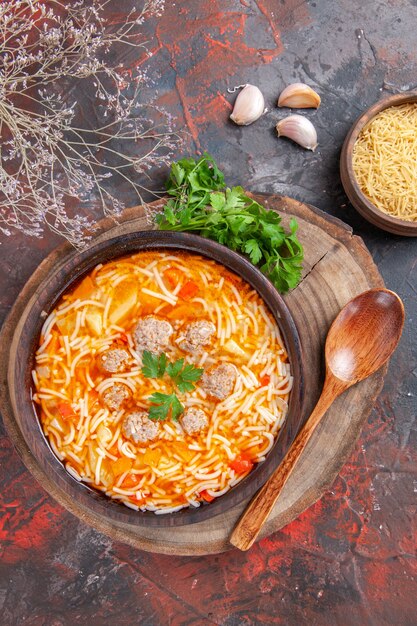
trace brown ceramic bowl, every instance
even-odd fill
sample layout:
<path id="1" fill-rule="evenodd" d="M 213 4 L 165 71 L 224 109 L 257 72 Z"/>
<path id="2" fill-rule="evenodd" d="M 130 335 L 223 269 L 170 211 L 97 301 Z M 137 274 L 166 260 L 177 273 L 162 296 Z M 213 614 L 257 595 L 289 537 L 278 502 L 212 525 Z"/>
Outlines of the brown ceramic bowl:
<path id="1" fill-rule="evenodd" d="M 342 183 L 346 193 L 352 204 L 362 216 L 374 225 L 384 230 L 398 235 L 407 236 L 417 236 L 417 223 L 399 219 L 391 216 L 378 209 L 363 193 L 357 182 L 354 174 L 352 162 L 353 148 L 359 134 L 366 124 L 376 115 L 387 108 L 403 104 L 417 102 L 417 92 L 410 92 L 402 94 L 390 96 L 381 100 L 372 106 L 359 117 L 354 124 L 348 134 L 344 142 L 341 154 L 340 163 L 340 171 Z"/>
<path id="2" fill-rule="evenodd" d="M 54 482 L 57 488 L 79 504 L 83 508 L 91 510 L 97 515 L 111 523 L 117 521 L 131 527 L 144 526 L 178 526 L 201 521 L 220 514 L 254 494 L 278 466 L 302 425 L 303 364 L 299 336 L 290 312 L 281 297 L 269 281 L 246 258 L 216 243 L 191 234 L 168 232 L 145 231 L 120 236 L 99 243 L 69 258 L 57 272 L 45 279 L 24 311 L 14 336 L 10 354 L 8 379 L 9 395 L 14 415 L 26 443 L 42 469 Z M 152 512 L 138 512 L 128 508 L 73 478 L 53 453 L 42 431 L 31 400 L 31 372 L 45 314 L 53 309 L 64 292 L 71 287 L 100 262 L 105 262 L 133 252 L 154 249 L 172 249 L 185 250 L 205 256 L 222 264 L 243 278 L 256 289 L 272 313 L 280 329 L 288 353 L 294 379 L 287 417 L 272 449 L 264 462 L 260 464 L 240 483 L 228 492 L 211 503 L 197 508 L 187 508 L 171 514 L 156 515 Z"/>

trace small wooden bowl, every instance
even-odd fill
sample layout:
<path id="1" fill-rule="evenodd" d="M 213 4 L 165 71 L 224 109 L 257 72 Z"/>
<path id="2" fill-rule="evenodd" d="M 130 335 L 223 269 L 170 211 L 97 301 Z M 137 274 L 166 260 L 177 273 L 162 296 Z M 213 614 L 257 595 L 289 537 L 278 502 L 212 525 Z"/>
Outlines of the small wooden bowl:
<path id="1" fill-rule="evenodd" d="M 184 233 L 145 231 L 130 233 L 97 243 L 86 250 L 69 256 L 66 261 L 44 279 L 22 313 L 11 344 L 7 379 L 8 394 L 15 418 L 26 444 L 42 469 L 59 490 L 63 491 L 82 508 L 89 510 L 109 523 L 119 522 L 129 527 L 148 526 L 180 526 L 208 519 L 222 513 L 250 497 L 259 489 L 280 463 L 302 425 L 303 365 L 299 335 L 288 308 L 269 280 L 245 258 L 223 246 L 195 235 Z M 98 264 L 127 254 L 154 249 L 184 250 L 205 256 L 222 264 L 246 280 L 260 295 L 272 313 L 280 329 L 288 353 L 294 380 L 287 417 L 271 451 L 264 462 L 260 464 L 238 485 L 211 503 L 197 508 L 188 508 L 172 514 L 158 515 L 151 512 L 133 511 L 82 482 L 78 482 L 68 473 L 52 451 L 42 430 L 31 400 L 32 385 L 31 374 L 44 316 L 53 309 L 64 292 Z"/>
<path id="2" fill-rule="evenodd" d="M 363 193 L 357 182 L 353 169 L 352 158 L 354 145 L 361 131 L 368 122 L 380 112 L 390 107 L 408 103 L 417 103 L 417 92 L 410 92 L 403 94 L 390 96 L 379 101 L 363 113 L 356 121 L 347 135 L 342 148 L 340 163 L 340 173 L 343 186 L 349 199 L 352 204 L 362 216 L 374 225 L 386 231 L 399 235 L 412 237 L 417 235 L 417 223 L 399 219 L 391 216 L 378 209 Z"/>

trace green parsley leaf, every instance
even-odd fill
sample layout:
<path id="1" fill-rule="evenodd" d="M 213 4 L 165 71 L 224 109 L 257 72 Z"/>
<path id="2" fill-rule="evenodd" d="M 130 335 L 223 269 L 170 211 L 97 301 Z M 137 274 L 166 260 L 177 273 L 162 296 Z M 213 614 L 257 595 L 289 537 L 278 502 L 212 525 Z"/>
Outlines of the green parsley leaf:
<path id="1" fill-rule="evenodd" d="M 149 351 L 145 350 L 142 356 L 142 361 L 143 365 L 141 369 L 143 375 L 147 378 L 162 378 L 165 372 L 167 365 L 167 357 L 164 353 L 159 356 Z"/>
<path id="2" fill-rule="evenodd" d="M 217 211 L 219 211 L 223 209 L 226 203 L 225 197 L 224 193 L 219 193 L 215 192 L 217 193 L 211 193 L 210 198 L 210 203 L 213 208 Z"/>
<path id="3" fill-rule="evenodd" d="M 172 420 L 177 421 L 179 416 L 184 412 L 184 408 L 175 394 L 164 394 L 159 392 L 155 392 L 148 398 L 152 404 L 149 410 L 149 418 L 153 420 L 163 420 L 167 418 L 170 412 Z"/>
<path id="4" fill-rule="evenodd" d="M 184 358 L 182 358 L 177 360 L 173 363 L 169 363 L 167 367 L 167 374 L 174 380 L 179 374 L 184 365 Z"/>
<path id="5" fill-rule="evenodd" d="M 228 215 L 226 218 L 227 223 L 230 228 L 231 232 L 236 236 L 243 233 L 247 232 L 249 225 L 255 223 L 255 218 L 250 215 L 245 215 L 239 214 L 241 215 Z"/>
<path id="6" fill-rule="evenodd" d="M 285 293 L 296 286 L 301 279 L 303 248 L 297 237 L 297 222 L 292 218 L 288 231 L 281 225 L 281 218 L 277 212 L 267 209 L 247 195 L 241 187 L 225 188 L 224 176 L 211 156 L 206 153 L 197 160 L 192 158 L 184 159 L 172 164 L 167 184 L 167 192 L 170 197 L 162 214 L 156 216 L 156 222 L 160 230 L 170 230 L 196 232 L 202 236 L 216 241 L 234 250 L 249 255 L 250 260 L 260 268 L 280 292 Z"/>
<path id="7" fill-rule="evenodd" d="M 245 201 L 244 190 L 239 186 L 231 188 L 232 189 L 227 188 L 225 192 L 226 203 L 225 206 L 226 209 L 240 208 L 245 205 Z"/>
<path id="8" fill-rule="evenodd" d="M 172 164 L 171 172 L 172 178 L 176 180 L 177 185 L 181 185 L 184 180 L 186 173 L 185 169 L 182 167 L 180 162 L 176 163 Z"/>
<path id="9" fill-rule="evenodd" d="M 262 252 L 260 247 L 256 239 L 250 239 L 245 242 L 244 246 L 244 250 L 249 256 L 252 263 L 257 264 L 261 260 L 262 256 Z"/>
<path id="10" fill-rule="evenodd" d="M 165 218 L 171 225 L 175 225 L 177 219 L 174 212 L 172 205 L 167 203 L 167 205 L 165 208 Z M 156 217 L 160 218 L 163 217 L 159 215 Z"/>
<path id="11" fill-rule="evenodd" d="M 204 371 L 202 368 L 197 368 L 192 364 L 188 364 L 184 365 L 184 359 L 179 359 L 173 363 L 169 363 L 166 369 L 166 371 L 178 388 L 181 393 L 185 393 L 194 390 L 196 386 L 192 383 L 199 381 Z"/>

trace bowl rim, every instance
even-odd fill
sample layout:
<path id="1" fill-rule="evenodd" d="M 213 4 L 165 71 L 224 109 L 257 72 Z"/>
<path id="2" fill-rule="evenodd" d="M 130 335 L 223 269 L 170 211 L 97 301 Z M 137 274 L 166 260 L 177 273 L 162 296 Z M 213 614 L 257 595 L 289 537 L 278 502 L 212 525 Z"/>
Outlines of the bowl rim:
<path id="1" fill-rule="evenodd" d="M 190 233 L 179 233 L 171 231 L 135 231 L 95 243 L 83 251 L 67 256 L 57 272 L 46 277 L 26 306 L 14 336 L 10 353 L 8 378 L 10 400 L 14 414 L 26 443 L 42 469 L 60 490 L 76 498 L 79 504 L 110 520 L 136 527 L 175 527 L 203 521 L 225 512 L 253 495 L 268 478 L 281 461 L 304 422 L 301 412 L 304 393 L 304 366 L 299 335 L 294 321 L 284 301 L 268 279 L 245 257 L 215 242 Z M 72 477 L 52 450 L 35 415 L 30 395 L 32 387 L 31 374 L 34 352 L 38 345 L 40 331 L 45 317 L 54 307 L 64 293 L 100 262 L 105 262 L 133 253 L 152 249 L 177 249 L 211 258 L 239 275 L 258 292 L 278 324 L 289 356 L 293 385 L 286 419 L 265 461 L 258 465 L 235 487 L 208 505 L 203 505 L 197 508 L 188 507 L 171 514 L 158 514 L 133 510 Z M 12 359 L 13 355 L 19 354 L 19 358 Z M 22 379 L 25 388 L 22 394 Z"/>
<path id="2" fill-rule="evenodd" d="M 343 187 L 350 201 L 360 214 L 374 225 L 400 235 L 417 236 L 417 223 L 391 216 L 377 208 L 362 191 L 356 179 L 352 161 L 354 144 L 363 128 L 379 113 L 388 108 L 411 102 L 417 103 L 417 90 L 387 96 L 382 98 L 367 109 L 356 119 L 349 131 L 343 143 L 340 160 L 340 173 Z"/>

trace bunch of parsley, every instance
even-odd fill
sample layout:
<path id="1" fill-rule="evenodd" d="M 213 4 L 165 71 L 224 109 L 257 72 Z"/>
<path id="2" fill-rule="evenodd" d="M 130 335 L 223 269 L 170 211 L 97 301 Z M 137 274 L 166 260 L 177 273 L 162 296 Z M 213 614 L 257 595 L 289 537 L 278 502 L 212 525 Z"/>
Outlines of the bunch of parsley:
<path id="1" fill-rule="evenodd" d="M 280 292 L 284 293 L 297 286 L 301 277 L 303 254 L 303 249 L 296 235 L 298 226 L 295 219 L 291 219 L 288 233 L 281 224 L 281 218 L 277 212 L 267 209 L 247 195 L 241 187 L 225 188 L 224 176 L 210 155 L 205 154 L 196 161 L 192 158 L 184 159 L 172 164 L 167 184 L 167 191 L 170 198 L 167 202 L 162 213 L 155 217 L 160 230 L 193 231 L 202 236 L 216 241 L 236 251 L 248 255 L 250 259 L 271 281 Z"/>

